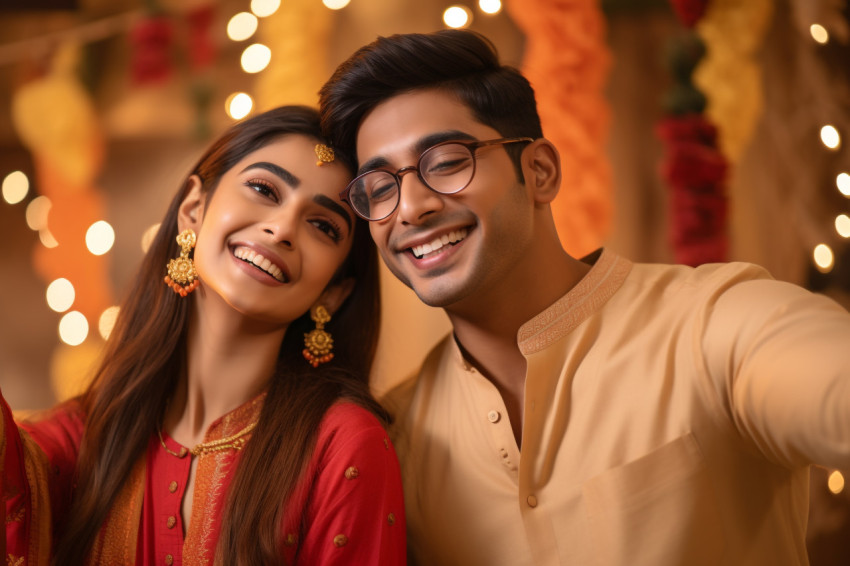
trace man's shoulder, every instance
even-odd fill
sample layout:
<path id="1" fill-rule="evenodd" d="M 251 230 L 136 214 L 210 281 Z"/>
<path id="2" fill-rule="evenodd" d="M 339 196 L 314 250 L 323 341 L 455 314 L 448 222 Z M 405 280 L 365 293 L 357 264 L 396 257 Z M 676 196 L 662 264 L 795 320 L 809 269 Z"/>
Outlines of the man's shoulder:
<path id="1" fill-rule="evenodd" d="M 412 372 L 398 383 L 379 396 L 379 401 L 387 410 L 396 422 L 407 413 L 418 388 L 424 380 L 434 377 L 437 372 L 437 368 L 441 365 L 447 356 L 454 355 L 454 346 L 451 334 L 447 334 L 429 351 L 419 368 Z"/>
<path id="2" fill-rule="evenodd" d="M 755 279 L 772 279 L 770 273 L 764 268 L 755 264 L 744 262 L 728 262 L 703 264 L 695 267 L 681 264 L 645 263 L 635 263 L 629 277 L 632 281 L 653 280 L 659 280 L 686 283 L 692 285 L 709 285 L 724 282 L 731 282 Z"/>

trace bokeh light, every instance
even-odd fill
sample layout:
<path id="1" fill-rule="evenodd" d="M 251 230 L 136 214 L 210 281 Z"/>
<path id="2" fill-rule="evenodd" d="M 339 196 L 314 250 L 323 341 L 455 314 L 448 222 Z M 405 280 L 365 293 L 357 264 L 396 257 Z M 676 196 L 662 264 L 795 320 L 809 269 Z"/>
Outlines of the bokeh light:
<path id="1" fill-rule="evenodd" d="M 47 248 L 54 248 L 58 246 L 58 242 L 53 235 L 47 228 L 39 230 L 39 238 L 43 246 Z"/>
<path id="2" fill-rule="evenodd" d="M 98 329 L 101 336 L 104 340 L 108 339 L 114 327 L 120 308 L 119 306 L 111 306 L 104 310 L 99 318 Z"/>
<path id="3" fill-rule="evenodd" d="M 251 0 L 251 11 L 258 17 L 266 17 L 275 13 L 280 6 L 280 0 Z"/>
<path id="4" fill-rule="evenodd" d="M 115 234 L 113 229 L 110 224 L 105 221 L 97 221 L 90 226 L 86 233 L 85 239 L 88 250 L 95 255 L 102 255 L 108 252 L 114 244 L 115 238 Z"/>
<path id="5" fill-rule="evenodd" d="M 836 176 L 836 184 L 840 192 L 846 197 L 850 197 L 850 174 L 843 172 Z"/>
<path id="6" fill-rule="evenodd" d="M 347 6 L 350 2 L 350 0 L 322 0 L 324 5 L 328 8 L 334 10 L 338 10 L 343 8 Z"/>
<path id="7" fill-rule="evenodd" d="M 845 238 L 850 238 L 850 218 L 845 214 L 841 214 L 836 217 L 835 222 L 835 226 L 837 233 L 841 236 Z"/>
<path id="8" fill-rule="evenodd" d="M 829 40 L 829 36 L 828 32 L 825 27 L 819 24 L 815 23 L 810 26 L 810 33 L 812 37 L 817 43 L 822 44 L 826 44 Z"/>
<path id="9" fill-rule="evenodd" d="M 31 201 L 27 206 L 25 214 L 27 225 L 34 231 L 39 231 L 47 228 L 48 214 L 52 204 L 49 198 L 45 196 L 38 196 Z"/>
<path id="10" fill-rule="evenodd" d="M 29 179 L 22 171 L 14 171 L 6 175 L 2 183 L 2 194 L 5 201 L 10 204 L 16 204 L 23 200 L 26 196 L 29 190 Z"/>
<path id="11" fill-rule="evenodd" d="M 242 41 L 251 37 L 256 31 L 258 27 L 258 19 L 254 14 L 247 12 L 241 12 L 234 15 L 228 22 L 226 29 L 227 36 L 234 41 Z"/>
<path id="12" fill-rule="evenodd" d="M 443 14 L 443 20 L 446 26 L 457 29 L 458 28 L 464 28 L 470 25 L 472 18 L 472 13 L 467 7 L 455 5 L 446 9 Z"/>
<path id="13" fill-rule="evenodd" d="M 837 129 L 831 125 L 826 125 L 821 128 L 820 135 L 822 143 L 829 149 L 837 149 L 840 145 L 840 135 Z"/>
<path id="14" fill-rule="evenodd" d="M 266 68 L 270 62 L 271 58 L 271 50 L 266 46 L 258 42 L 247 47 L 243 52 L 241 58 L 241 65 L 244 71 L 248 73 L 256 73 L 260 72 Z"/>
<path id="15" fill-rule="evenodd" d="M 496 14 L 500 12 L 502 8 L 501 0 L 479 0 L 479 7 L 482 12 L 489 14 Z"/>
<path id="16" fill-rule="evenodd" d="M 46 291 L 46 299 L 49 307 L 56 312 L 65 312 L 73 305 L 75 298 L 75 290 L 72 283 L 67 279 L 63 278 L 59 278 L 49 284 Z"/>
<path id="17" fill-rule="evenodd" d="M 76 346 L 83 343 L 87 337 L 89 329 L 88 323 L 84 315 L 78 311 L 71 311 L 62 317 L 59 324 L 59 335 L 61 340 L 67 344 L 72 346 Z"/>
<path id="18" fill-rule="evenodd" d="M 253 100 L 249 94 L 241 92 L 230 94 L 226 102 L 226 113 L 232 118 L 236 120 L 242 119 L 250 113 L 253 107 Z"/>
<path id="19" fill-rule="evenodd" d="M 826 273 L 832 270 L 834 262 L 834 255 L 832 250 L 828 245 L 821 243 L 814 248 L 813 257 L 815 264 L 819 271 Z"/>
<path id="20" fill-rule="evenodd" d="M 835 494 L 838 494 L 842 492 L 845 486 L 845 479 L 842 473 L 836 470 L 831 473 L 828 478 L 828 487 L 831 492 Z"/>

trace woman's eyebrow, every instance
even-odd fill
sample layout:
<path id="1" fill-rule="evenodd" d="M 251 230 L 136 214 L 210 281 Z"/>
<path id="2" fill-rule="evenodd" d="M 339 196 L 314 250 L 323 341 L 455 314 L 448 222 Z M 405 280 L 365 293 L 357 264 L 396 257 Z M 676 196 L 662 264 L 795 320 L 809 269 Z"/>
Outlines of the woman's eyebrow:
<path id="1" fill-rule="evenodd" d="M 254 168 L 263 169 L 277 176 L 293 188 L 297 188 L 301 183 L 300 179 L 287 170 L 273 163 L 267 162 L 258 162 L 247 166 L 242 171 L 242 173 Z"/>
<path id="2" fill-rule="evenodd" d="M 346 210 L 342 205 L 323 194 L 318 194 L 313 197 L 314 202 L 327 208 L 339 215 L 344 219 L 350 232 L 352 226 L 352 222 L 350 217 Z"/>

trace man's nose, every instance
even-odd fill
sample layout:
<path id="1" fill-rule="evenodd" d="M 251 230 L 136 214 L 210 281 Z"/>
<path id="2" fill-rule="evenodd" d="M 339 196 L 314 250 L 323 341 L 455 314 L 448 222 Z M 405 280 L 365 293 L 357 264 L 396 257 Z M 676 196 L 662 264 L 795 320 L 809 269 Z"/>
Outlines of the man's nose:
<path id="1" fill-rule="evenodd" d="M 397 173 L 400 183 L 399 192 L 398 218 L 405 224 L 418 224 L 431 214 L 443 208 L 443 196 L 429 188 L 422 180 L 417 169 L 413 167 L 408 167 L 401 170 Z M 411 176 L 407 173 L 416 173 Z"/>

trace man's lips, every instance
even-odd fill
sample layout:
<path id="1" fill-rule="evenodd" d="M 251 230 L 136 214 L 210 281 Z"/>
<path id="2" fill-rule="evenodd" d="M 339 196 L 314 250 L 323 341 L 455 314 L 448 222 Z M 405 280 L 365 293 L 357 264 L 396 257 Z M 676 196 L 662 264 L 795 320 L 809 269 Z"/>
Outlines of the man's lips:
<path id="1" fill-rule="evenodd" d="M 233 255 L 237 258 L 256 267 L 258 269 L 268 274 L 278 281 L 285 283 L 289 282 L 290 278 L 284 269 L 259 253 L 250 248 L 242 246 L 237 246 L 233 251 Z"/>
<path id="2" fill-rule="evenodd" d="M 460 242 L 468 236 L 469 229 L 465 227 L 457 229 L 436 237 L 431 240 L 415 245 L 408 247 L 416 259 L 422 259 L 436 254 L 446 246 L 452 246 Z"/>

